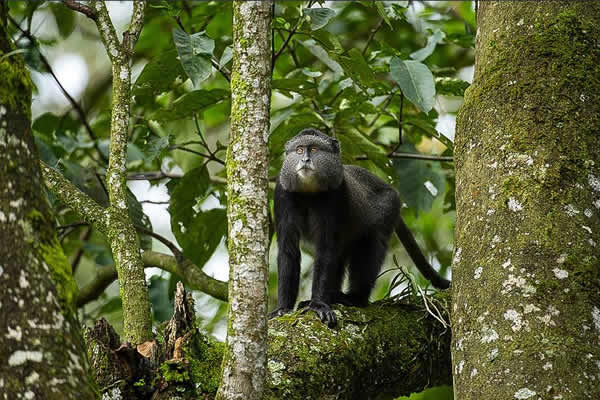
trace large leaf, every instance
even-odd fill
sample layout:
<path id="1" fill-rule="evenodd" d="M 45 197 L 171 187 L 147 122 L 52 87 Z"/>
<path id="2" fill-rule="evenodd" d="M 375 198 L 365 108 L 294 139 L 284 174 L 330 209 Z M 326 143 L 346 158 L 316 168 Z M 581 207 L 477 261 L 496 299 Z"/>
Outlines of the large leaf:
<path id="1" fill-rule="evenodd" d="M 196 90 L 185 94 L 175 101 L 173 103 L 168 109 L 162 109 L 157 111 L 151 118 L 160 121 L 169 121 L 187 118 L 189 118 L 201 111 L 224 100 L 228 99 L 230 95 L 229 91 L 222 89 L 213 89 L 211 90 Z"/>
<path id="2" fill-rule="evenodd" d="M 328 52 L 319 45 L 318 45 L 316 41 L 312 39 L 303 41 L 299 41 L 303 46 L 337 75 L 342 74 L 343 70 L 339 63 L 334 60 L 329 56 Z"/>
<path id="3" fill-rule="evenodd" d="M 317 30 L 323 27 L 328 24 L 329 20 L 336 15 L 335 11 L 329 8 L 304 8 L 303 13 L 309 17 L 312 30 Z"/>
<path id="4" fill-rule="evenodd" d="M 72 33 L 76 26 L 75 13 L 71 10 L 62 4 L 58 3 L 50 3 L 50 9 L 53 14 L 54 15 L 57 27 L 62 38 L 66 38 Z"/>
<path id="5" fill-rule="evenodd" d="M 438 44 L 443 41 L 446 35 L 443 31 L 437 29 L 433 34 L 428 37 L 426 46 L 425 47 L 410 54 L 410 57 L 418 61 L 423 61 L 432 54 Z"/>
<path id="6" fill-rule="evenodd" d="M 392 30 L 394 28 L 393 27 L 387 14 L 384 3 L 381 1 L 373 1 L 379 14 L 386 23 Z"/>
<path id="7" fill-rule="evenodd" d="M 368 89 L 373 89 L 380 85 L 375 75 L 361 53 L 357 48 L 353 48 L 348 53 L 349 57 L 345 56 L 338 56 L 337 59 L 348 76 L 352 78 L 354 82 L 367 92 L 372 92 Z M 374 92 L 370 94 L 375 94 Z"/>
<path id="8" fill-rule="evenodd" d="M 435 95 L 435 85 L 432 73 L 425 65 L 417 61 L 404 61 L 397 57 L 391 59 L 390 68 L 390 72 L 393 79 L 397 82 L 406 98 L 409 100 L 424 112 L 429 112 L 433 107 Z"/>
<path id="9" fill-rule="evenodd" d="M 444 194 L 445 186 L 445 176 L 438 163 L 420 160 L 406 159 L 393 159 L 393 165 L 399 180 L 393 184 L 400 193 L 402 200 L 410 207 L 418 211 L 429 211 L 436 197 Z M 407 152 L 416 153 L 413 145 L 403 145 L 400 149 L 401 152 Z"/>
<path id="10" fill-rule="evenodd" d="M 173 37 L 179 56 L 179 58 L 184 70 L 194 85 L 196 87 L 210 76 L 212 72 L 212 65 L 211 58 L 215 45 L 214 40 L 208 37 L 205 33 L 201 32 L 190 35 L 180 29 L 176 28 L 173 31 Z"/>
<path id="11" fill-rule="evenodd" d="M 219 208 L 206 211 L 201 211 L 201 205 L 209 194 L 212 188 L 208 172 L 204 166 L 192 170 L 185 174 L 172 190 L 169 210 L 171 215 L 171 228 L 185 256 L 194 262 L 197 266 L 202 267 L 212 255 L 227 231 L 227 219 L 225 210 Z"/>
<path id="12" fill-rule="evenodd" d="M 152 59 L 144 68 L 135 83 L 133 92 L 136 97 L 136 101 L 144 103 L 151 99 L 155 96 L 169 90 L 177 77 L 183 77 L 185 73 L 181 64 L 173 61 L 177 58 L 177 51 L 175 47 L 163 52 L 158 56 Z"/>

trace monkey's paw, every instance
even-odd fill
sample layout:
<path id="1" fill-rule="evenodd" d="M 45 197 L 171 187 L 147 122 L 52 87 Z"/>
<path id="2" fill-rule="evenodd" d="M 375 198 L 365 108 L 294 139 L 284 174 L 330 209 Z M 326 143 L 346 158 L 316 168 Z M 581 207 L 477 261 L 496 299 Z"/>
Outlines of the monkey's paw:
<path id="1" fill-rule="evenodd" d="M 293 311 L 293 309 L 286 308 L 282 307 L 276 309 L 275 310 L 268 314 L 268 319 L 270 319 L 282 316 L 289 313 Z"/>
<path id="2" fill-rule="evenodd" d="M 337 324 L 337 320 L 334 312 L 332 308 L 327 304 L 323 302 L 316 300 L 311 300 L 305 306 L 301 313 L 303 314 L 309 311 L 315 312 L 322 322 L 327 324 L 328 328 L 334 328 Z M 302 302 L 299 306 L 301 305 L 307 302 Z"/>

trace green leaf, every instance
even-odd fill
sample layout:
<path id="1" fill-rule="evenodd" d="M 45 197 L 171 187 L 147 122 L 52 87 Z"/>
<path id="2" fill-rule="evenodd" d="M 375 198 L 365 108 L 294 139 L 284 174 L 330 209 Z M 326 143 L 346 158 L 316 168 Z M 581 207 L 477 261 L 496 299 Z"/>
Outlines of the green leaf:
<path id="1" fill-rule="evenodd" d="M 142 150 L 147 157 L 149 161 L 153 161 L 157 158 L 164 156 L 170 144 L 170 137 L 168 136 L 162 137 L 157 135 L 153 135 L 150 137 L 145 139 L 145 144 L 142 149 Z"/>
<path id="2" fill-rule="evenodd" d="M 374 3 L 379 14 L 390 28 L 393 29 L 392 25 L 388 17 L 386 12 L 385 7 L 382 1 L 376 1 L 372 2 Z"/>
<path id="3" fill-rule="evenodd" d="M 314 91 L 316 87 L 315 83 L 313 82 L 301 79 L 289 78 L 291 79 L 277 79 L 272 81 L 272 89 L 276 89 L 281 91 L 301 93 L 308 91 Z"/>
<path id="4" fill-rule="evenodd" d="M 443 78 L 435 78 L 436 92 L 437 94 L 463 97 L 465 90 L 471 85 L 467 82 L 456 78 L 445 77 Z"/>
<path id="5" fill-rule="evenodd" d="M 389 160 L 385 151 L 382 147 L 376 144 L 367 136 L 355 130 L 350 130 L 336 136 L 340 141 L 342 150 L 342 154 L 348 158 L 351 156 L 366 155 L 368 159 L 380 168 L 385 169 L 389 168 Z"/>
<path id="6" fill-rule="evenodd" d="M 370 92 L 369 89 L 373 89 L 380 85 L 375 76 L 375 75 L 361 53 L 357 48 L 353 48 L 348 53 L 349 57 L 343 56 L 338 56 L 337 59 L 348 76 L 366 92 Z"/>
<path id="7" fill-rule="evenodd" d="M 168 296 L 169 290 L 169 281 L 159 276 L 151 276 L 148 291 L 149 297 L 152 304 L 152 310 L 155 321 L 162 322 L 171 318 L 173 311 L 173 305 Z"/>
<path id="8" fill-rule="evenodd" d="M 438 29 L 432 34 L 428 37 L 426 46 L 425 47 L 410 54 L 410 57 L 418 61 L 423 61 L 432 54 L 438 44 L 442 42 L 446 36 L 445 33 Z"/>
<path id="9" fill-rule="evenodd" d="M 152 59 L 144 68 L 136 81 L 133 89 L 133 93 L 136 97 L 138 104 L 145 96 L 146 100 L 152 99 L 157 95 L 169 90 L 176 78 L 186 76 L 181 63 L 174 62 L 177 56 L 177 51 L 174 47 L 163 52 L 158 56 Z"/>
<path id="10" fill-rule="evenodd" d="M 226 211 L 220 208 L 204 211 L 200 207 L 212 189 L 208 172 L 204 166 L 192 170 L 185 174 L 179 181 L 172 191 L 169 210 L 171 214 L 171 224 L 172 230 L 185 256 L 201 268 L 209 259 L 227 232 L 227 222 Z"/>
<path id="11" fill-rule="evenodd" d="M 409 100 L 424 112 L 429 112 L 433 107 L 435 95 L 435 86 L 432 73 L 425 65 L 417 61 L 404 61 L 397 57 L 391 59 L 390 68 L 390 72 L 392 77 L 399 85 L 405 97 Z"/>
<path id="12" fill-rule="evenodd" d="M 54 16 L 56 23 L 57 27 L 62 38 L 66 38 L 72 33 L 75 28 L 76 24 L 75 17 L 75 13 L 68 8 L 62 4 L 58 3 L 50 3 L 50 9 Z"/>
<path id="13" fill-rule="evenodd" d="M 330 19 L 336 15 L 335 11 L 329 8 L 303 8 L 303 14 L 308 16 L 310 21 L 312 31 L 313 30 L 317 30 L 327 25 Z"/>
<path id="14" fill-rule="evenodd" d="M 212 64 L 211 59 L 215 44 L 214 40 L 208 37 L 205 33 L 201 32 L 190 35 L 176 27 L 173 31 L 173 37 L 179 56 L 179 58 L 184 70 L 196 88 L 200 83 L 208 78 L 212 73 Z"/>
<path id="15" fill-rule="evenodd" d="M 393 184 L 399 192 L 402 200 L 410 207 L 416 210 L 425 212 L 431 209 L 433 202 L 436 197 L 444 194 L 445 186 L 445 177 L 438 163 L 420 160 L 404 159 L 394 159 L 393 160 L 393 165 L 399 180 Z M 413 145 L 402 145 L 399 152 L 417 153 Z"/>
<path id="16" fill-rule="evenodd" d="M 300 42 L 306 49 L 322 62 L 337 75 L 342 74 L 343 70 L 339 63 L 332 59 L 329 55 L 327 51 L 325 50 L 312 39 L 308 39 L 310 40 L 300 41 Z"/>
<path id="17" fill-rule="evenodd" d="M 169 108 L 158 110 L 151 118 L 159 121 L 170 121 L 192 117 L 197 113 L 209 107 L 225 100 L 229 99 L 230 95 L 229 91 L 222 89 L 214 89 L 210 90 L 196 90 L 185 94 L 173 102 Z"/>
<path id="18" fill-rule="evenodd" d="M 233 56 L 233 51 L 231 46 L 227 46 L 224 50 L 220 60 L 219 65 L 221 68 L 225 66 L 232 60 Z"/>

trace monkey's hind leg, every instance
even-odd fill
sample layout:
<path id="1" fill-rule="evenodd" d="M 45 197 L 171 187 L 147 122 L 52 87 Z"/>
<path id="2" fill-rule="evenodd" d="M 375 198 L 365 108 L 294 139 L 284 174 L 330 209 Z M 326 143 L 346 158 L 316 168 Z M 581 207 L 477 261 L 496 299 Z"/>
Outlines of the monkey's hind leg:
<path id="1" fill-rule="evenodd" d="M 381 234 L 365 235 L 357 244 L 351 256 L 350 262 L 348 270 L 349 274 L 349 290 L 347 294 L 341 293 L 336 302 L 345 305 L 361 307 L 366 307 L 369 303 L 369 296 L 374 286 L 387 250 L 387 240 L 381 238 Z"/>

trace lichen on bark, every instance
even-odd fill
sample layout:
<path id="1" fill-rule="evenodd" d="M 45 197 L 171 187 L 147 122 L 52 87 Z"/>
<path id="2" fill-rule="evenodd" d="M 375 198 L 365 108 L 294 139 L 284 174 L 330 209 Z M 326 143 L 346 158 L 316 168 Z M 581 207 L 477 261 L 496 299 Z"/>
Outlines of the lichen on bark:
<path id="1" fill-rule="evenodd" d="M 266 343 L 267 339 L 266 298 L 268 259 L 268 141 L 270 111 L 271 43 L 270 38 L 271 6 L 270 2 L 252 1 L 234 1 L 233 6 L 234 53 L 231 84 L 232 92 L 231 133 L 226 165 L 228 180 L 228 243 L 230 270 L 229 289 L 229 319 L 227 345 L 223 362 L 223 376 L 217 399 L 262 399 L 266 366 Z"/>
<path id="2" fill-rule="evenodd" d="M 6 26 L 7 2 L 0 2 L 0 238 L 0 282 L 3 288 L 0 298 L 0 347 L 5 350 L 0 355 L 0 398 L 95 399 L 97 395 L 88 373 L 88 364 L 73 301 L 76 296 L 76 289 L 69 265 L 56 238 L 51 212 L 43 189 L 38 155 L 31 130 L 31 95 L 32 85 L 21 55 L 15 53 Z"/>
<path id="3" fill-rule="evenodd" d="M 498 398 L 591 398 L 600 397 L 600 315 L 595 318 L 600 300 L 600 149 L 598 145 L 600 114 L 600 6 L 597 2 L 495 2 L 479 3 L 475 79 L 465 95 L 465 103 L 458 116 L 455 153 L 457 216 L 453 270 L 453 357 L 456 397 L 463 399 Z"/>

